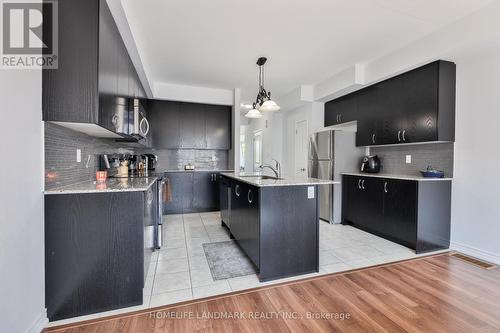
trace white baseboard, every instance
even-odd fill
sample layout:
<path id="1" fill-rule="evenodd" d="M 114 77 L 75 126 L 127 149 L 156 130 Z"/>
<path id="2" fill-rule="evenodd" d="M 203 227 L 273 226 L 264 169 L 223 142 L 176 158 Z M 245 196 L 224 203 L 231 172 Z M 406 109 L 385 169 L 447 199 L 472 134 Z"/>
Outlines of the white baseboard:
<path id="1" fill-rule="evenodd" d="M 47 325 L 49 321 L 48 321 L 46 309 L 44 309 L 39 315 L 28 330 L 27 329 L 26 333 L 40 333 Z"/>
<path id="2" fill-rule="evenodd" d="M 482 250 L 466 245 L 454 242 L 451 242 L 450 247 L 453 250 L 455 250 L 464 254 L 496 264 L 500 265 L 500 255 L 496 254 L 486 251 Z"/>

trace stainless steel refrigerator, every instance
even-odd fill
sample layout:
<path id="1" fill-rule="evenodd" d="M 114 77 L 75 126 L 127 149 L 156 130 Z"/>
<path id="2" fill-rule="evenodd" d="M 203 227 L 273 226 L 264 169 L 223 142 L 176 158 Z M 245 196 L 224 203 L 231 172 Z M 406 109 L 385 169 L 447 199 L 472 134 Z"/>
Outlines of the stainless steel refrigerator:
<path id="1" fill-rule="evenodd" d="M 355 133 L 346 131 L 334 130 L 326 131 L 315 133 L 310 137 L 309 154 L 309 165 L 308 169 L 309 177 L 314 178 L 333 180 L 338 181 L 342 181 L 341 172 L 358 172 L 361 160 L 364 155 L 364 149 L 355 146 Z M 341 184 L 335 185 L 321 185 L 319 190 L 320 202 L 320 218 L 330 223 L 341 223 Z"/>

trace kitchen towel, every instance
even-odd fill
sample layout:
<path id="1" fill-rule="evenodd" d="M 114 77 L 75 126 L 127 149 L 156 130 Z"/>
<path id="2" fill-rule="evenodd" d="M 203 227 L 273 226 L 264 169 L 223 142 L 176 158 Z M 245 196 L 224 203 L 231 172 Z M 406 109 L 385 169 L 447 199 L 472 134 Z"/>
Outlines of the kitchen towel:
<path id="1" fill-rule="evenodd" d="M 163 196 L 163 202 L 167 203 L 172 201 L 172 194 L 170 180 L 168 179 L 166 179 L 166 182 L 164 187 Z"/>

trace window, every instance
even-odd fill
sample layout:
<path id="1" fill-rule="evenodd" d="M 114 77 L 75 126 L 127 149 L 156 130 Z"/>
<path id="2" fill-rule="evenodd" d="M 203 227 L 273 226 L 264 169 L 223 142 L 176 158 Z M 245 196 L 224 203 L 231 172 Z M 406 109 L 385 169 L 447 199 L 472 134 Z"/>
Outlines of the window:
<path id="1" fill-rule="evenodd" d="M 262 130 L 259 130 L 254 132 L 253 149 L 254 147 L 254 171 L 257 171 L 262 164 Z"/>

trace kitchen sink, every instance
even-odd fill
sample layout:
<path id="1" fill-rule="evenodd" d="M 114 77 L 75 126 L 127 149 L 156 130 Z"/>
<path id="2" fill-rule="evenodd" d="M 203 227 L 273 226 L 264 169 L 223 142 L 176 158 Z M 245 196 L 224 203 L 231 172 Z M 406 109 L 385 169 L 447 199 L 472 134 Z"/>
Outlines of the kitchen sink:
<path id="1" fill-rule="evenodd" d="M 250 178 L 264 180 L 282 180 L 285 178 L 280 178 L 271 176 L 263 175 L 246 175 L 242 176 L 239 177 L 243 178 Z"/>

